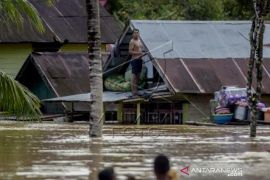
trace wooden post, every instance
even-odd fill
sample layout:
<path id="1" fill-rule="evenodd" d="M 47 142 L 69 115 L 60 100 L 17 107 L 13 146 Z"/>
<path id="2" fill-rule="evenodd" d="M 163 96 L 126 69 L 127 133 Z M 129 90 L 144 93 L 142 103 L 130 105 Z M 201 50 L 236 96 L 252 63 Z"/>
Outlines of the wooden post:
<path id="1" fill-rule="evenodd" d="M 69 120 L 69 122 L 73 122 L 74 116 L 74 102 L 71 102 L 71 116 Z"/>
<path id="2" fill-rule="evenodd" d="M 211 99 L 210 102 L 210 113 L 209 111 L 210 115 L 210 121 L 213 122 L 213 114 L 215 114 L 215 108 L 216 108 L 218 103 L 217 102 L 216 100 Z"/>
<path id="3" fill-rule="evenodd" d="M 106 119 L 106 105 L 103 101 L 103 112 L 102 117 L 103 125 L 105 123 Z"/>
<path id="4" fill-rule="evenodd" d="M 136 115 L 137 125 L 140 125 L 141 117 L 141 103 L 139 102 L 137 102 L 137 110 Z"/>
<path id="5" fill-rule="evenodd" d="M 182 109 L 183 117 L 182 115 L 183 119 L 182 120 L 183 124 L 187 121 L 189 120 L 189 104 L 188 103 L 184 103 L 183 106 L 183 111 Z"/>
<path id="6" fill-rule="evenodd" d="M 117 104 L 117 120 L 120 124 L 123 123 L 123 102 L 121 102 Z"/>

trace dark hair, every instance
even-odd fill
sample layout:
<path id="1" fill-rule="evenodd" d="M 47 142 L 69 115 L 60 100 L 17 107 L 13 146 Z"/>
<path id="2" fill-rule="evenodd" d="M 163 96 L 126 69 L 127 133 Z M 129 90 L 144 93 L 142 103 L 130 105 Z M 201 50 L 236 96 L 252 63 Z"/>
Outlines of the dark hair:
<path id="1" fill-rule="evenodd" d="M 139 29 L 134 28 L 133 30 L 133 34 L 135 32 L 139 32 Z"/>
<path id="2" fill-rule="evenodd" d="M 134 176 L 128 175 L 127 178 L 127 180 L 136 180 Z"/>
<path id="3" fill-rule="evenodd" d="M 99 180 L 113 180 L 115 175 L 114 173 L 114 169 L 111 167 L 107 168 L 105 168 L 105 169 L 99 172 L 98 177 Z"/>
<path id="4" fill-rule="evenodd" d="M 166 175 L 170 168 L 169 159 L 168 160 L 167 156 L 160 154 L 162 155 L 159 155 L 155 158 L 154 163 L 154 172 L 159 175 Z"/>

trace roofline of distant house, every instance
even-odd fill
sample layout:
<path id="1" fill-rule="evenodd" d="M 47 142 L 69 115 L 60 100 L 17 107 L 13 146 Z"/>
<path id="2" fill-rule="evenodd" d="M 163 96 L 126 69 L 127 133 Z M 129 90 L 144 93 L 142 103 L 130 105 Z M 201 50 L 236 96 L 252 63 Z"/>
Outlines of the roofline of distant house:
<path id="1" fill-rule="evenodd" d="M 193 24 L 205 24 L 209 23 L 214 24 L 214 23 L 221 24 L 245 24 L 253 22 L 250 20 L 224 20 L 216 21 L 218 20 L 213 21 L 205 20 L 139 20 L 133 19 L 135 20 L 130 20 L 131 23 L 135 22 L 140 23 L 168 23 L 172 24 L 177 23 L 181 23 L 186 24 L 184 23 Z M 265 21 L 266 24 L 270 23 L 270 21 Z"/>
<path id="2" fill-rule="evenodd" d="M 53 40 L 51 41 L 17 41 L 19 42 L 13 41 L 8 42 L 4 41 L 0 41 L 0 44 L 25 44 L 40 43 L 52 43 L 56 41 Z M 89 43 L 87 41 L 83 41 L 75 42 L 70 41 L 67 43 L 65 44 L 85 44 Z M 102 44 L 113 44 L 116 42 L 107 42 L 101 41 Z"/>

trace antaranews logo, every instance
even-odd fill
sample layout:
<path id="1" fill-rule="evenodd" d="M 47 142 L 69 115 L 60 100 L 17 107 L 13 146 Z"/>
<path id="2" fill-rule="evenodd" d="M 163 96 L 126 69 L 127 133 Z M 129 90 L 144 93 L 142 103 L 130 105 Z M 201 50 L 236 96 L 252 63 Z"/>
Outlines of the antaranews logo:
<path id="1" fill-rule="evenodd" d="M 187 166 L 185 167 L 179 171 L 186 175 L 189 175 L 189 167 L 191 166 Z"/>
<path id="2" fill-rule="evenodd" d="M 180 171 L 181 173 L 188 176 L 191 175 L 200 175 L 204 176 L 209 175 L 217 175 L 234 176 L 243 176 L 243 172 L 242 168 L 224 168 L 202 167 L 204 168 L 198 167 L 191 167 L 191 165 L 190 165 L 180 169 Z"/>

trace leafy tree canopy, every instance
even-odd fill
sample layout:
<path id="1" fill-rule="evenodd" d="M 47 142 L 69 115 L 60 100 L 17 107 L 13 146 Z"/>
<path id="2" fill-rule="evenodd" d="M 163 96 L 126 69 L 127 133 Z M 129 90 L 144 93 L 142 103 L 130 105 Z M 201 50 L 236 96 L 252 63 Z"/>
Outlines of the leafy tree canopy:
<path id="1" fill-rule="evenodd" d="M 253 7 L 252 0 L 110 0 L 109 4 L 111 12 L 122 22 L 125 23 L 131 19 L 145 19 L 154 20 L 158 19 L 177 20 L 242 20 L 250 20 L 254 13 Z M 269 17 L 266 18 L 269 19 Z"/>

